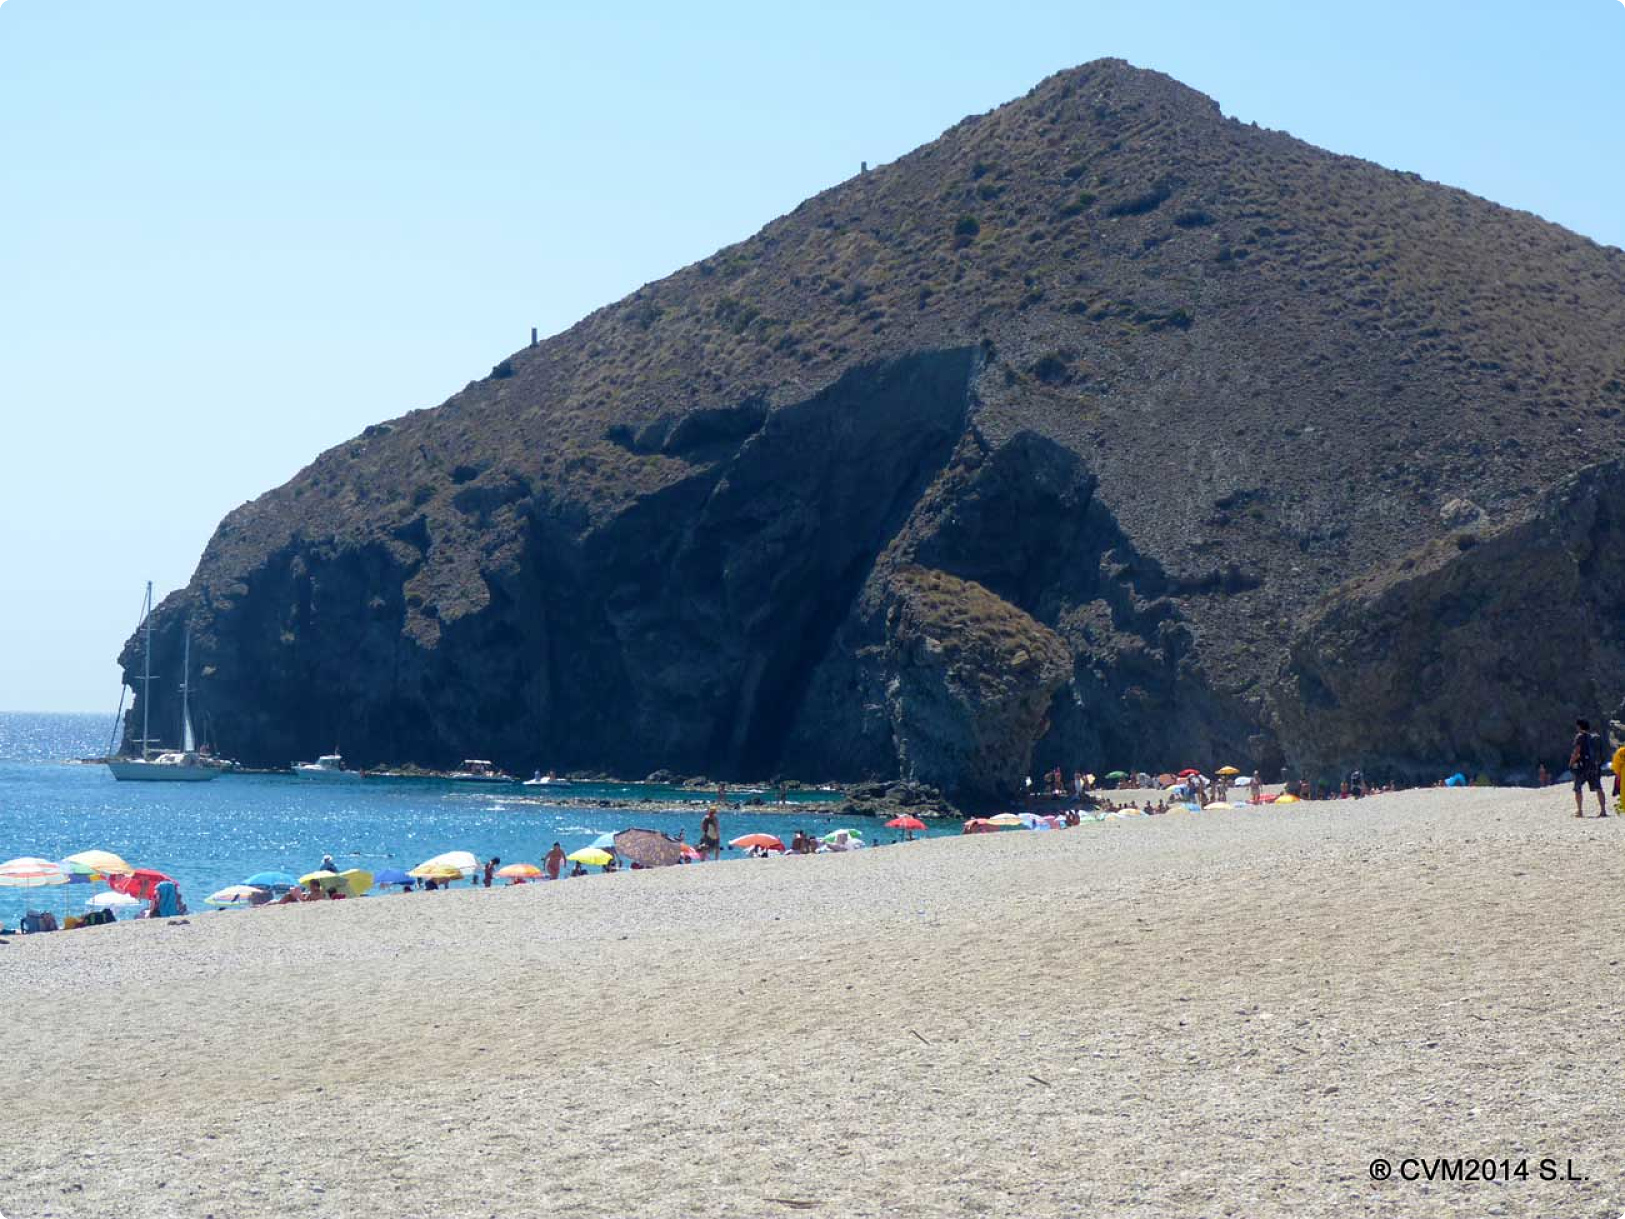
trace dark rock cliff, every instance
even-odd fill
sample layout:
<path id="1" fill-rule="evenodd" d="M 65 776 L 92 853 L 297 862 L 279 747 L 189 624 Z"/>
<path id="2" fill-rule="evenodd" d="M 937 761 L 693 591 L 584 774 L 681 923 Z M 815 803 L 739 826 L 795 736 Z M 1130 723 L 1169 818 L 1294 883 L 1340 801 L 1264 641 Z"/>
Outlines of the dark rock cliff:
<path id="1" fill-rule="evenodd" d="M 1442 758 L 1476 773 L 1533 775 L 1541 761 L 1562 770 L 1573 717 L 1586 716 L 1598 730 L 1625 693 L 1625 463 L 1615 461 L 1592 467 L 1558 485 L 1520 517 L 1484 535 L 1477 519 L 1461 520 L 1457 532 L 1334 594 L 1293 639 L 1287 675 L 1274 693 L 1283 743 L 1307 773 L 1327 775 L 1355 760 L 1374 770 L 1433 780 Z"/>
<path id="2" fill-rule="evenodd" d="M 491 756 L 506 766 L 917 779 L 964 797 L 1007 793 L 1031 767 L 1230 761 L 1272 767 L 1288 755 L 1330 767 L 1370 757 L 1420 769 L 1459 757 L 1523 764 L 1532 738 L 1435 697 L 1371 643 L 1409 612 L 1417 665 L 1427 664 L 1439 586 L 1471 578 L 1477 598 L 1451 601 L 1478 632 L 1546 631 L 1571 656 L 1601 631 L 1613 585 L 1596 581 L 1588 615 L 1554 616 L 1531 598 L 1499 617 L 1498 567 L 1462 550 L 1428 582 L 1394 580 L 1379 598 L 1359 580 L 1476 530 L 1483 550 L 1552 547 L 1577 504 L 1553 490 L 1579 454 L 1608 452 L 1625 427 L 1625 257 L 1525 214 L 1224 118 L 1213 102 L 1164 77 L 1107 60 L 1053 77 L 1010 106 L 962 122 L 934 143 L 819 195 L 758 234 L 510 356 L 440 407 L 376 425 L 223 521 L 188 587 L 165 600 L 157 619 L 159 671 L 175 671 L 184 619 L 192 623 L 197 698 L 224 753 L 270 765 L 339 745 L 356 764 Z M 1512 696 L 1558 674 L 1481 665 L 1461 689 L 1521 720 L 1555 708 Z M 1589 697 L 1617 702 L 1611 651 L 1599 645 Z M 1600 479 L 1597 519 L 1612 518 L 1614 483 Z M 154 687 L 161 723 L 175 698 Z"/>

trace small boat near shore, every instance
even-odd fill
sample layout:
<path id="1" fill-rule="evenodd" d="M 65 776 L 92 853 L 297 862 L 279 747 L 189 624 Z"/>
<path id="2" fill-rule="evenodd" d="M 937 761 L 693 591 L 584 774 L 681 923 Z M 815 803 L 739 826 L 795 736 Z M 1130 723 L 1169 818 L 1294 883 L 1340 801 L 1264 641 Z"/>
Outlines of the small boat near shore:
<path id="1" fill-rule="evenodd" d="M 570 787 L 574 785 L 571 780 L 557 777 L 554 772 L 550 771 L 544 776 L 538 769 L 530 780 L 525 780 L 522 786 L 529 788 L 547 787 L 551 788 Z"/>
<path id="2" fill-rule="evenodd" d="M 490 760 L 480 759 L 464 759 L 460 768 L 446 777 L 453 782 L 479 784 L 512 784 L 518 782 L 516 778 L 501 771 Z"/>
<path id="3" fill-rule="evenodd" d="M 293 774 L 302 779 L 320 782 L 348 782 L 359 781 L 364 777 L 361 771 L 344 769 L 342 755 L 335 753 L 321 756 L 314 762 L 297 763 L 292 766 Z"/>

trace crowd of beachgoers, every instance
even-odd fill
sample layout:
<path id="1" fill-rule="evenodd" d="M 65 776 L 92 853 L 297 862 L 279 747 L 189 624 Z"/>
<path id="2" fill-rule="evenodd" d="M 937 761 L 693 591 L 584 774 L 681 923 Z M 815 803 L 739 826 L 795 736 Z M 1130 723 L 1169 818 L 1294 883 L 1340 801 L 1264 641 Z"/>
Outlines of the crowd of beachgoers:
<path id="1" fill-rule="evenodd" d="M 555 882 L 584 876 L 718 861 L 730 850 L 750 859 L 841 853 L 909 841 L 929 828 L 924 820 L 905 813 L 883 824 L 897 834 L 889 840 L 873 831 L 842 827 L 815 838 L 799 828 L 788 843 L 772 833 L 754 832 L 723 842 L 719 805 L 712 805 L 702 821 L 698 843 L 640 827 L 602 835 L 590 844 L 568 853 L 557 841 L 535 863 L 486 858 L 461 850 L 439 854 L 409 870 L 341 868 L 329 854 L 309 873 L 262 871 L 208 895 L 203 904 L 214 909 L 248 909 L 357 898 L 374 892 L 403 894 L 444 890 L 459 884 L 485 888 Z M 1133 817 L 1199 813 L 1238 808 L 1280 807 L 1329 799 L 1361 800 L 1401 790 L 1395 783 L 1371 783 L 1356 769 L 1334 786 L 1301 781 L 1267 788 L 1259 776 L 1225 765 L 1209 776 L 1192 767 L 1176 773 L 1112 772 L 1101 778 L 1078 770 L 1069 781 L 1060 767 L 1026 783 L 1026 809 L 964 820 L 961 833 L 968 835 L 1016 830 L 1053 831 Z M 0 863 L 0 887 L 41 889 L 70 884 L 106 885 L 85 901 L 85 913 L 64 913 L 61 922 L 50 909 L 27 911 L 18 930 L 23 934 L 111 923 L 121 910 L 140 918 L 175 919 L 191 913 L 175 879 L 156 868 L 135 867 L 108 850 L 87 850 L 58 861 L 29 856 Z M 1605 765 L 1586 724 L 1577 735 L 1573 762 L 1577 808 L 1582 788 L 1596 785 L 1601 816 L 1600 771 L 1625 769 L 1625 743 L 1611 764 Z M 1466 775 L 1457 773 L 1432 785 L 1440 787 L 1467 787 Z M 726 809 L 726 788 L 718 788 L 719 804 Z M 1540 786 L 1550 778 L 1542 766 Z"/>

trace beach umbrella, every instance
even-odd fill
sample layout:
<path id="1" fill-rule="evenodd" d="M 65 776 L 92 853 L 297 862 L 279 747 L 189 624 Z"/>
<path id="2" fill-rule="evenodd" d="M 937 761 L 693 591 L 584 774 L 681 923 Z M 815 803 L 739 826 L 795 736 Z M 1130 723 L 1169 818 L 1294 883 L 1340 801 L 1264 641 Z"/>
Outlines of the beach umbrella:
<path id="1" fill-rule="evenodd" d="M 616 835 L 613 831 L 601 834 L 588 845 L 593 848 L 609 851 L 615 850 L 616 844 Z"/>
<path id="2" fill-rule="evenodd" d="M 403 885 L 412 882 L 413 877 L 403 870 L 391 868 L 378 872 L 374 877 L 374 884 L 378 886 Z"/>
<path id="3" fill-rule="evenodd" d="M 305 887 L 314 881 L 325 891 L 344 886 L 344 882 L 339 874 L 326 870 L 318 870 L 299 877 L 297 882 L 300 887 Z"/>
<path id="4" fill-rule="evenodd" d="M 1187 768 L 1178 772 L 1178 777 L 1183 778 L 1189 778 L 1199 776 L 1201 772 L 1193 768 Z"/>
<path id="5" fill-rule="evenodd" d="M 104 875 L 118 874 L 127 875 L 133 873 L 135 869 L 119 856 L 111 852 L 100 850 L 87 850 L 66 857 L 62 863 L 66 866 L 71 865 L 71 871 L 83 871 Z"/>
<path id="6" fill-rule="evenodd" d="M 470 851 L 449 851 L 431 858 L 410 871 L 415 878 L 429 876 L 422 869 L 433 867 L 453 870 L 460 876 L 472 876 L 480 867 L 478 860 Z M 438 879 L 446 878 L 443 870 L 433 874 L 433 878 Z"/>
<path id="7" fill-rule="evenodd" d="M 172 877 L 153 869 L 137 868 L 127 874 L 107 876 L 107 882 L 110 888 L 145 901 L 151 899 L 158 885 L 167 881 L 173 881 Z"/>
<path id="8" fill-rule="evenodd" d="M 1016 814 L 1006 812 L 986 819 L 987 824 L 1003 827 L 1015 827 L 1023 824 L 1021 817 Z"/>
<path id="9" fill-rule="evenodd" d="M 1228 765 L 1218 769 L 1215 773 L 1222 776 L 1229 777 L 1238 776 L 1241 772 L 1236 768 Z"/>
<path id="10" fill-rule="evenodd" d="M 415 879 L 445 881 L 462 879 L 464 874 L 461 869 L 445 864 L 440 864 L 428 861 L 410 870 L 409 876 Z"/>
<path id="11" fill-rule="evenodd" d="M 593 847 L 585 847 L 566 856 L 569 861 L 592 866 L 604 866 L 611 862 L 613 857 L 609 852 Z"/>
<path id="12" fill-rule="evenodd" d="M 924 822 L 913 816 L 905 814 L 885 823 L 887 828 L 901 829 L 911 831 L 923 830 L 927 828 Z"/>
<path id="13" fill-rule="evenodd" d="M 261 871 L 240 882 L 247 886 L 272 890 L 286 890 L 296 887 L 299 882 L 291 873 L 273 871 Z"/>
<path id="14" fill-rule="evenodd" d="M 87 900 L 86 907 L 93 909 L 125 909 L 141 906 L 142 902 L 135 898 L 118 892 L 109 890 L 96 894 Z"/>
<path id="15" fill-rule="evenodd" d="M 772 835 L 764 833 L 750 833 L 730 841 L 729 846 L 738 849 L 761 848 L 783 852 L 786 848 L 780 839 Z"/>
<path id="16" fill-rule="evenodd" d="M 543 875 L 542 869 L 530 863 L 518 862 L 503 866 L 494 874 L 498 877 L 508 879 L 530 880 Z"/>
<path id="17" fill-rule="evenodd" d="M 35 857 L 21 857 L 0 863 L 0 887 L 21 888 L 33 888 L 65 884 L 69 883 L 69 875 L 59 863 Z"/>
<path id="18" fill-rule="evenodd" d="M 225 887 L 205 898 L 206 904 L 223 907 L 253 905 L 257 899 L 263 901 L 267 895 L 265 890 L 244 884 Z"/>
<path id="19" fill-rule="evenodd" d="M 374 875 L 369 871 L 357 868 L 351 868 L 339 874 L 340 879 L 350 895 L 356 897 L 363 895 L 374 885 Z"/>
<path id="20" fill-rule="evenodd" d="M 645 868 L 677 865 L 683 857 L 686 845 L 670 837 L 652 829 L 634 828 L 618 832 L 614 837 L 616 854 L 630 863 L 636 863 Z"/>
<path id="21" fill-rule="evenodd" d="M 1291 804 L 1300 802 L 1298 797 L 1288 794 L 1283 794 L 1276 797 L 1273 802 L 1277 804 Z"/>
<path id="22" fill-rule="evenodd" d="M 1204 806 L 1206 810 L 1213 810 L 1230 809 L 1235 806 L 1225 801 L 1215 801 Z"/>
<path id="23" fill-rule="evenodd" d="M 1125 779 L 1129 777 L 1127 773 L 1120 770 L 1116 770 L 1107 773 L 1104 777 L 1107 780 L 1113 781 Z"/>

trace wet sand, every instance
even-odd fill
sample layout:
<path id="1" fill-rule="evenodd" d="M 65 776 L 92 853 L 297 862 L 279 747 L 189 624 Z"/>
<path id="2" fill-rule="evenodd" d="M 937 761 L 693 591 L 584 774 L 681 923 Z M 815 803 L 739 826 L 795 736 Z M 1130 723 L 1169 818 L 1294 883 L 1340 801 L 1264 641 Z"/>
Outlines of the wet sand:
<path id="1" fill-rule="evenodd" d="M 127 924 L 0 946 L 9 1116 L 0 1126 L 0 1211 L 8 1216 L 509 1215 L 626 1216 L 1598 1216 L 1625 1212 L 1625 1131 L 1618 1119 L 1625 1048 L 1625 820 L 1574 820 L 1568 791 L 1430 791 L 1346 802 L 1114 821 L 1066 831 L 933 840 L 840 856 L 736 862 L 532 886 L 193 916 L 188 926 Z M 1571 1160 L 1582 1182 L 1373 1183 L 1368 1165 L 1378 1158 L 1454 1156 Z"/>

